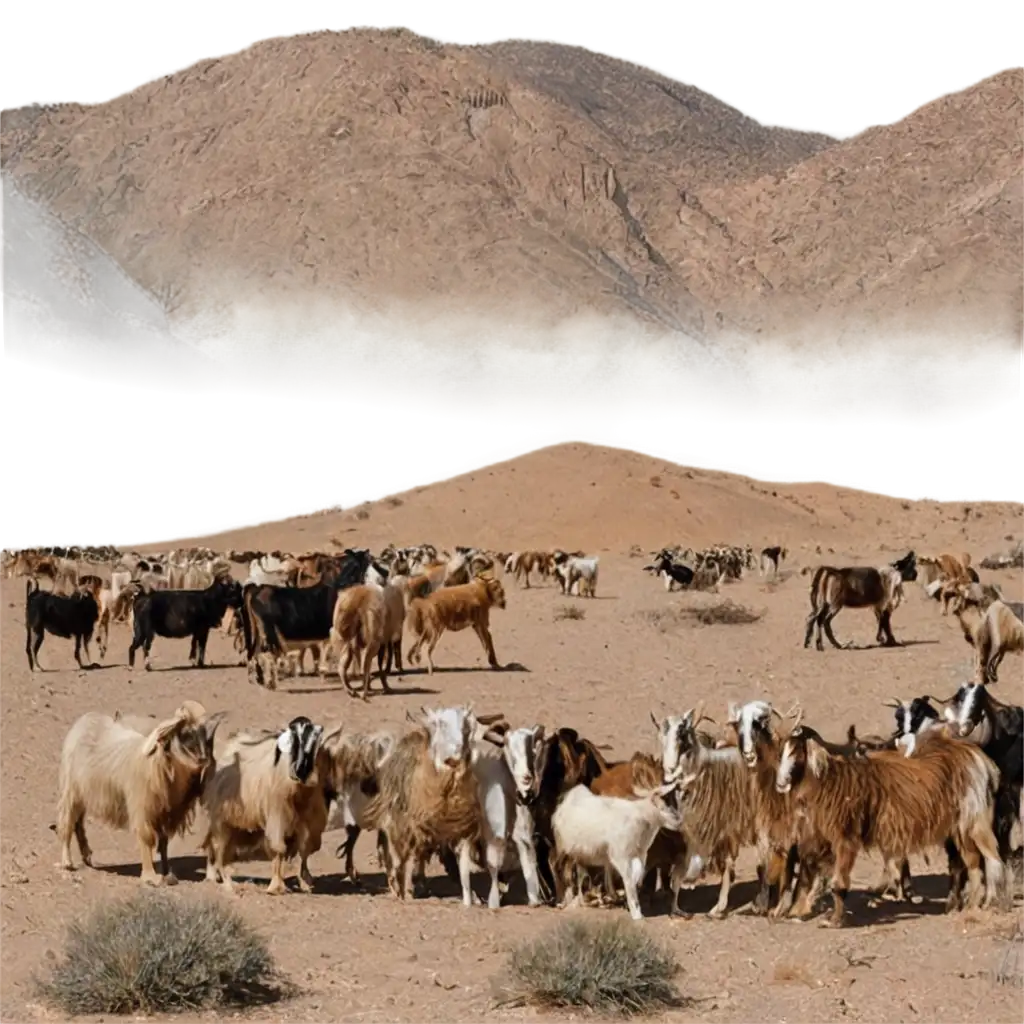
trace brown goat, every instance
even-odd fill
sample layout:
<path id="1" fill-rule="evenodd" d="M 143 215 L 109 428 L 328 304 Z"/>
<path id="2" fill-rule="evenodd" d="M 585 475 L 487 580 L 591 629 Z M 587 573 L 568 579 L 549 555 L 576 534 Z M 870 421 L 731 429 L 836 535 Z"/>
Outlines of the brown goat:
<path id="1" fill-rule="evenodd" d="M 494 576 L 483 575 L 468 584 L 442 588 L 425 597 L 413 599 L 409 604 L 405 623 L 415 639 L 407 655 L 411 664 L 420 663 L 420 651 L 425 642 L 429 675 L 434 673 L 432 654 L 441 636 L 447 631 L 459 631 L 471 627 L 479 638 L 492 669 L 500 669 L 489 627 L 489 613 L 492 606 L 503 609 L 506 605 L 504 587 Z"/>
<path id="2" fill-rule="evenodd" d="M 982 891 L 981 857 L 990 883 L 986 905 L 999 885 L 1003 868 L 992 827 L 993 803 L 999 772 L 975 745 L 945 737 L 938 731 L 926 734 L 911 760 L 898 751 L 881 751 L 863 759 L 831 755 L 822 745 L 813 729 L 798 724 L 784 743 L 775 782 L 779 792 L 790 793 L 805 825 L 800 844 L 827 842 L 834 855 L 832 887 L 834 906 L 830 924 L 841 926 L 852 868 L 861 849 L 875 849 L 882 855 L 893 884 L 900 885 L 899 867 L 907 856 L 942 844 L 952 836 L 968 869 L 972 891 L 971 905 L 978 904 Z"/>
<path id="3" fill-rule="evenodd" d="M 823 650 L 822 631 L 835 648 L 849 647 L 838 642 L 833 633 L 831 623 L 842 608 L 873 608 L 877 621 L 876 642 L 886 646 L 897 646 L 890 623 L 892 613 L 903 598 L 902 583 L 916 580 L 916 565 L 914 551 L 885 567 L 847 567 L 819 566 L 814 573 L 809 594 L 812 610 L 807 619 L 804 646 L 809 648 L 813 633 L 817 630 L 816 643 L 817 650 Z"/>
<path id="4" fill-rule="evenodd" d="M 386 640 L 387 610 L 383 589 L 377 586 L 358 585 L 340 591 L 335 605 L 331 638 L 331 646 L 339 660 L 339 673 L 346 686 L 353 692 L 349 684 L 349 668 L 354 663 L 360 668 L 363 680 L 362 697 L 364 701 L 368 699 L 372 664 Z M 380 674 L 384 691 L 390 690 L 383 669 Z M 342 647 L 345 655 L 343 665 L 341 661 Z"/>

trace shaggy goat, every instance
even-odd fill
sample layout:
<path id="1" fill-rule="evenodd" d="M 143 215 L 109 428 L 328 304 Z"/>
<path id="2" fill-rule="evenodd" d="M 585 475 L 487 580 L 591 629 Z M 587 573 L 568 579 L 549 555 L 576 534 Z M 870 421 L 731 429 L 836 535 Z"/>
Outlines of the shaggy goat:
<path id="1" fill-rule="evenodd" d="M 327 821 L 327 808 L 322 785 L 317 769 L 324 728 L 299 715 L 279 732 L 260 735 L 240 734 L 232 737 L 222 754 L 220 765 L 204 791 L 202 803 L 209 817 L 209 829 L 201 845 L 207 856 L 207 880 L 220 881 L 229 892 L 233 890 L 230 863 L 265 855 L 272 859 L 272 876 L 266 891 L 274 896 L 286 892 L 283 870 L 285 860 L 300 855 L 299 884 L 303 891 L 312 891 L 313 880 L 307 858 L 320 849 L 322 833 Z"/>
<path id="2" fill-rule="evenodd" d="M 491 607 L 504 609 L 506 605 L 504 587 L 494 576 L 484 575 L 475 579 L 472 583 L 441 589 L 425 597 L 410 601 L 405 623 L 414 639 L 407 655 L 412 664 L 419 664 L 421 649 L 425 643 L 429 675 L 434 673 L 432 654 L 441 636 L 447 631 L 460 631 L 470 626 L 479 638 L 492 669 L 500 669 L 489 627 L 489 615 Z"/>
<path id="3" fill-rule="evenodd" d="M 809 594 L 812 610 L 807 619 L 804 646 L 809 647 L 816 628 L 816 648 L 823 651 L 822 630 L 835 648 L 850 647 L 837 642 L 830 624 L 842 608 L 873 608 L 877 621 L 876 643 L 897 647 L 890 623 L 892 613 L 902 600 L 902 584 L 916 579 L 915 554 L 911 551 L 901 559 L 882 567 L 844 567 L 819 566 L 814 573 Z"/>
<path id="4" fill-rule="evenodd" d="M 365 825 L 383 833 L 383 857 L 390 890 L 403 901 L 410 891 L 413 871 L 419 876 L 430 852 L 446 845 L 457 849 L 464 904 L 469 907 L 473 901 L 470 879 L 473 846 L 483 831 L 477 781 L 472 768 L 477 721 L 468 708 L 423 709 L 419 725 L 400 739 L 378 772 L 378 791 L 369 801 L 364 812 Z"/>
<path id="5" fill-rule="evenodd" d="M 798 721 L 783 746 L 776 774 L 777 791 L 791 795 L 804 824 L 801 843 L 827 841 L 834 857 L 832 888 L 834 904 L 831 925 L 842 925 L 851 872 L 860 849 L 876 849 L 882 856 L 893 884 L 899 884 L 898 866 L 908 856 L 953 838 L 968 869 L 972 888 L 971 905 L 981 900 L 981 857 L 991 886 L 999 887 L 1003 868 L 991 823 L 994 796 L 998 783 L 998 769 L 974 746 L 942 737 L 935 729 L 910 760 L 900 752 L 879 752 L 862 759 L 829 754 L 815 732 Z M 990 887 L 985 901 L 988 906 L 994 890 Z"/>
<path id="6" fill-rule="evenodd" d="M 167 853 L 169 837 L 187 831 L 208 777 L 215 767 L 213 741 L 222 713 L 196 724 L 191 708 L 183 705 L 174 717 L 160 723 L 145 734 L 105 714 L 90 712 L 80 717 L 69 730 L 62 749 L 56 831 L 62 846 L 61 867 L 73 871 L 70 844 L 74 833 L 83 862 L 92 867 L 92 853 L 85 834 L 85 819 L 88 814 L 115 828 L 134 832 L 141 848 L 142 882 L 156 886 L 162 882 L 153 865 L 153 846 L 158 848 L 164 880 L 173 885 Z"/>

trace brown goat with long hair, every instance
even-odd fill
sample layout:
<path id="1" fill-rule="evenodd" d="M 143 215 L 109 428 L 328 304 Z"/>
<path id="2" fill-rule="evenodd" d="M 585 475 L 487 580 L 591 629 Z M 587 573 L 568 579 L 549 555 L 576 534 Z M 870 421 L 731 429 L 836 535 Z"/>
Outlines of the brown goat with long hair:
<path id="1" fill-rule="evenodd" d="M 804 646 L 808 648 L 816 629 L 816 648 L 823 651 L 822 631 L 835 648 L 850 647 L 839 643 L 832 630 L 832 621 L 843 608 L 872 608 L 877 620 L 876 642 L 886 646 L 897 646 L 890 622 L 892 613 L 902 600 L 902 583 L 916 580 L 916 565 L 914 551 L 884 567 L 847 567 L 819 566 L 814 572 L 809 594 L 812 611 L 807 619 Z"/>
<path id="2" fill-rule="evenodd" d="M 472 728 L 464 727 L 456 763 L 445 757 L 441 769 L 432 754 L 433 738 L 428 720 L 399 739 L 377 773 L 377 790 L 364 808 L 364 827 L 378 829 L 378 851 L 382 855 L 390 890 L 403 901 L 411 891 L 413 878 L 422 878 L 424 865 L 431 852 L 443 846 L 459 847 L 462 854 L 481 837 L 481 819 L 477 783 L 471 768 Z M 464 893 L 464 901 L 472 895 Z"/>
<path id="3" fill-rule="evenodd" d="M 965 640 L 976 649 L 976 682 L 991 683 L 998 681 L 997 669 L 1005 653 L 1024 651 L 1024 623 L 1021 618 L 1021 605 L 1004 601 L 994 587 L 971 584 L 958 587 L 952 599 L 952 609 L 960 624 Z"/>
<path id="4" fill-rule="evenodd" d="M 506 605 L 504 589 L 500 581 L 489 575 L 481 575 L 468 584 L 441 588 L 428 596 L 410 601 L 406 617 L 406 624 L 415 639 L 408 652 L 408 661 L 413 664 L 419 664 L 421 647 L 425 644 L 429 675 L 434 673 L 432 653 L 445 631 L 459 631 L 471 627 L 479 638 L 492 669 L 500 669 L 489 627 L 489 615 L 491 607 L 504 609 Z"/>
<path id="5" fill-rule="evenodd" d="M 984 859 L 989 888 L 984 899 L 987 907 L 998 888 L 1004 872 L 992 826 L 994 798 L 999 778 L 998 770 L 976 746 L 935 733 L 926 734 L 911 760 L 898 751 L 881 751 L 864 758 L 829 754 L 813 729 L 801 725 L 800 718 L 784 744 L 776 775 L 776 786 L 780 793 L 790 794 L 805 824 L 801 843 L 827 841 L 835 858 L 832 882 L 834 906 L 830 922 L 834 927 L 842 924 L 852 868 L 861 849 L 876 850 L 882 855 L 893 884 L 900 885 L 899 868 L 906 857 L 953 839 L 968 870 L 971 887 L 970 905 L 978 904 L 983 890 L 980 859 Z"/>

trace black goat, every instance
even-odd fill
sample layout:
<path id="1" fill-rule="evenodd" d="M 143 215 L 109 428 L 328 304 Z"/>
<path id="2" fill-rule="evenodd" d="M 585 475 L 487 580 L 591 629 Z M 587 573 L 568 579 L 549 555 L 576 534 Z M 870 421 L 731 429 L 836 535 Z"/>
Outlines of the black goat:
<path id="1" fill-rule="evenodd" d="M 817 650 L 823 650 L 822 631 L 835 648 L 849 647 L 838 642 L 832 630 L 831 622 L 842 608 L 873 608 L 877 621 L 876 642 L 888 646 L 898 646 L 890 626 L 891 614 L 899 600 L 884 580 L 879 569 L 872 567 L 844 567 L 820 566 L 815 570 L 809 594 L 812 610 L 807 619 L 804 646 L 809 648 L 812 636 L 817 628 L 816 644 Z M 915 552 L 910 551 L 906 556 L 889 564 L 898 572 L 902 582 L 913 582 L 917 577 Z"/>
<path id="2" fill-rule="evenodd" d="M 149 654 L 155 635 L 171 638 L 191 637 L 189 662 L 204 667 L 206 646 L 210 631 L 219 625 L 229 607 L 239 608 L 241 604 L 241 589 L 239 584 L 226 576 L 219 576 L 205 590 L 163 590 L 141 591 L 135 597 L 133 606 L 134 634 L 128 657 L 130 667 L 134 667 L 135 653 L 138 648 L 143 648 L 145 669 L 150 670 Z"/>
<path id="3" fill-rule="evenodd" d="M 674 562 L 666 552 L 660 552 L 652 565 L 644 567 L 645 571 L 651 571 L 658 575 L 664 574 L 667 589 L 671 590 L 674 582 L 683 587 L 687 587 L 692 584 L 695 574 L 694 570 L 685 564 Z"/>
<path id="4" fill-rule="evenodd" d="M 260 650 L 266 650 L 278 656 L 286 653 L 285 644 L 327 640 L 332 629 L 334 609 L 339 591 L 362 583 L 373 561 L 369 551 L 347 549 L 341 557 L 325 574 L 330 581 L 298 588 L 256 584 L 247 584 L 242 593 L 240 614 L 248 661 L 254 670 L 256 681 L 263 686 L 263 669 L 257 656 Z"/>
<path id="5" fill-rule="evenodd" d="M 75 639 L 75 658 L 80 668 L 86 668 L 81 659 L 81 651 L 83 647 L 91 665 L 92 659 L 88 646 L 99 616 L 99 608 L 93 595 L 90 591 L 77 590 L 68 597 L 39 589 L 38 583 L 33 579 L 27 581 L 26 596 L 26 652 L 31 672 L 39 668 L 38 655 L 46 632 L 59 637 Z"/>

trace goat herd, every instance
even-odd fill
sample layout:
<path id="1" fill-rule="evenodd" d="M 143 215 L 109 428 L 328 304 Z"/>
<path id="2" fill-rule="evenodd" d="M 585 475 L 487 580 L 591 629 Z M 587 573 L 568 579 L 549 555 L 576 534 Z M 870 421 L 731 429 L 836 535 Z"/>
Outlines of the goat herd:
<path id="1" fill-rule="evenodd" d="M 300 888 L 313 889 L 308 859 L 320 848 L 324 831 L 345 827 L 345 875 L 358 884 L 352 853 L 361 830 L 376 830 L 377 854 L 392 892 L 403 899 L 425 881 L 425 864 L 436 855 L 460 885 L 466 906 L 476 901 L 470 883 L 474 867 L 490 875 L 488 906 L 498 908 L 511 871 L 521 872 L 529 905 L 578 903 L 585 897 L 615 900 L 617 874 L 632 918 L 642 918 L 640 895 L 670 890 L 670 914 L 679 913 L 679 894 L 710 872 L 722 876 L 713 918 L 726 914 L 737 858 L 745 847 L 756 853 L 758 890 L 752 909 L 773 916 L 808 915 L 830 883 L 834 925 L 842 925 L 852 869 L 860 851 L 877 851 L 884 861 L 878 896 L 916 901 L 907 858 L 942 845 L 949 861 L 949 908 L 1010 905 L 1012 834 L 1021 821 L 1024 712 L 988 692 L 1004 653 L 1021 650 L 1021 609 L 980 581 L 967 556 L 908 554 L 886 567 L 813 568 L 804 646 L 824 635 L 838 648 L 831 622 L 843 607 L 873 609 L 881 645 L 896 645 L 890 618 L 914 579 L 958 619 L 977 656 L 977 677 L 947 698 L 892 699 L 896 728 L 886 737 L 861 737 L 851 725 L 843 743 L 830 742 L 805 723 L 799 705 L 784 714 L 765 699 L 729 705 L 721 734 L 708 733 L 703 705 L 653 722 L 660 752 L 609 763 L 596 745 L 569 727 L 512 726 L 503 715 L 480 715 L 470 705 L 420 710 L 407 731 L 363 734 L 297 717 L 283 729 L 237 732 L 213 750 L 221 714 L 189 700 L 168 720 L 92 711 L 77 719 L 66 736 L 61 757 L 57 824 L 64 868 L 72 869 L 71 836 L 90 865 L 85 816 L 134 833 L 139 843 L 144 883 L 171 883 L 168 840 L 189 830 L 200 805 L 206 817 L 207 878 L 232 888 L 232 863 L 265 857 L 273 861 L 268 893 L 285 892 L 284 864 L 298 856 Z M 131 620 L 130 666 L 141 647 L 147 665 L 154 636 L 191 638 L 191 660 L 202 666 L 209 632 L 218 627 L 233 636 L 254 680 L 272 686 L 279 668 L 301 669 L 306 647 L 323 670 L 333 656 L 345 685 L 354 662 L 367 697 L 374 658 L 385 690 L 392 664 L 401 672 L 403 631 L 413 635 L 407 658 L 416 663 L 424 645 L 429 669 L 442 633 L 472 627 L 496 669 L 488 610 L 506 605 L 495 565 L 528 588 L 531 572 L 557 579 L 564 594 L 596 595 L 598 559 L 567 551 L 492 552 L 458 547 L 454 557 L 427 546 L 292 557 L 279 552 L 173 552 L 162 561 L 102 551 L 113 565 L 110 579 L 79 574 L 71 552 L 21 552 L 3 557 L 6 574 L 30 575 L 25 609 L 29 668 L 35 668 L 44 632 L 76 639 L 76 660 L 98 626 L 102 657 L 111 620 Z M 699 553 L 663 548 L 648 567 L 671 588 L 710 585 L 755 566 L 752 549 L 722 546 Z M 785 548 L 763 550 L 759 571 L 777 573 Z M 249 564 L 244 585 L 231 579 L 230 563 Z"/>

